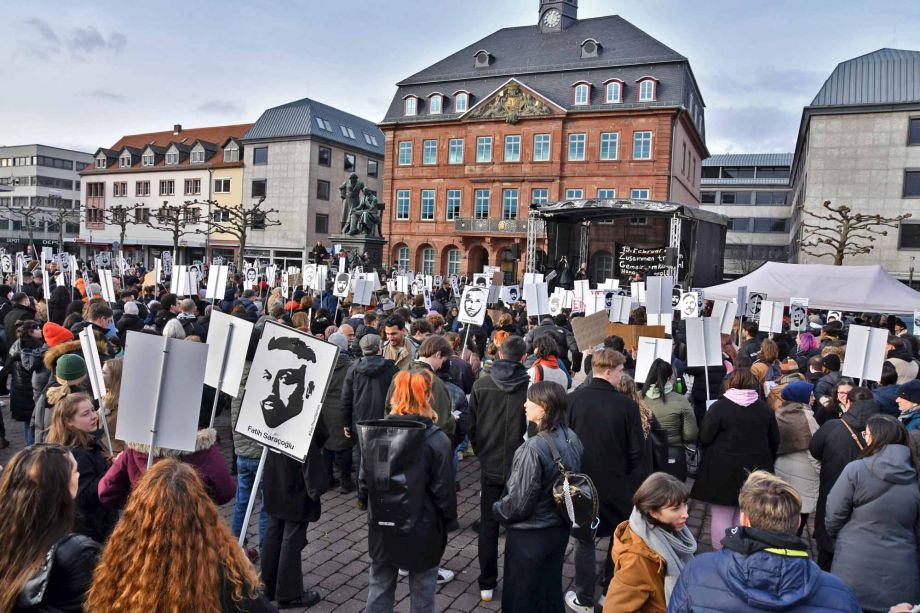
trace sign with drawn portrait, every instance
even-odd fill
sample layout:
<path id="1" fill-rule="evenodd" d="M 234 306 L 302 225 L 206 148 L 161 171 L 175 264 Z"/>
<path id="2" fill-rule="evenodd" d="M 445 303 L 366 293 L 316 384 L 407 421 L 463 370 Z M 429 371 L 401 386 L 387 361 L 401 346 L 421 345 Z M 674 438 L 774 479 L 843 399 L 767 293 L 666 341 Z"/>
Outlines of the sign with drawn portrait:
<path id="1" fill-rule="evenodd" d="M 464 289 L 460 302 L 459 315 L 459 321 L 466 324 L 482 325 L 486 314 L 488 294 L 488 290 L 485 286 L 471 285 Z"/>

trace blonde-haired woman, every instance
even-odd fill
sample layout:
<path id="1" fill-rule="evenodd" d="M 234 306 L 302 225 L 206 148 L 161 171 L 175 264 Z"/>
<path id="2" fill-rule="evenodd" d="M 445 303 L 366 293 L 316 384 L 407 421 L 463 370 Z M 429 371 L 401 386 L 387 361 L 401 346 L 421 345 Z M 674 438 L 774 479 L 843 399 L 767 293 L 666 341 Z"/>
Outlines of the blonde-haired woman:
<path id="1" fill-rule="evenodd" d="M 49 358 L 54 355 L 49 351 L 45 357 L 45 364 L 54 374 L 45 390 L 40 396 L 36 404 L 32 419 L 35 435 L 35 442 L 44 442 L 51 424 L 52 412 L 55 406 L 71 393 L 75 392 L 88 391 L 87 371 L 84 359 L 79 355 L 71 353 L 53 357 L 57 358 L 53 363 L 49 363 Z"/>

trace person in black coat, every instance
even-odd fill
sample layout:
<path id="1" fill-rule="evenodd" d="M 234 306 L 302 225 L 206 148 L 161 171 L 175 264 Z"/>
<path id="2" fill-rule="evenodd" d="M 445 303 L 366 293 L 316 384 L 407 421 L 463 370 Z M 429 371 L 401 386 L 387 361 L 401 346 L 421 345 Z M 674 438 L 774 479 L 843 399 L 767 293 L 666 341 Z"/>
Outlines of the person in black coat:
<path id="1" fill-rule="evenodd" d="M 371 559 L 367 611 L 392 610 L 399 568 L 408 571 L 412 610 L 434 611 L 440 560 L 446 547 L 448 531 L 456 527 L 457 514 L 452 444 L 450 438 L 433 423 L 437 416 L 431 405 L 431 375 L 425 371 L 401 371 L 395 378 L 391 412 L 386 419 L 363 423 L 359 426 L 364 458 L 359 485 L 368 502 L 368 551 Z"/>
<path id="2" fill-rule="evenodd" d="M 597 537 L 610 537 L 617 525 L 629 517 L 632 510 L 633 485 L 645 479 L 630 476 L 640 465 L 644 444 L 640 413 L 637 403 L 617 390 L 624 370 L 625 356 L 612 349 L 606 348 L 594 354 L 592 359 L 593 375 L 591 382 L 579 388 L 568 396 L 569 425 L 585 447 L 581 465 L 582 471 L 590 477 L 597 489 L 600 502 L 600 523 L 597 530 Z M 594 540 L 576 542 L 575 565 L 576 606 L 592 606 L 595 602 L 597 569 Z M 605 556 L 604 572 L 601 593 L 605 593 L 613 573 L 613 564 L 610 556 Z"/>
<path id="3" fill-rule="evenodd" d="M 344 350 L 340 348 L 321 409 L 321 418 L 325 424 L 328 437 L 325 442 L 323 451 L 331 488 L 336 485 L 333 473 L 333 466 L 339 469 L 339 483 L 341 487 L 341 493 L 352 493 L 356 488 L 353 470 L 352 450 L 355 445 L 355 437 L 351 436 L 351 425 L 350 416 L 345 416 L 342 400 L 345 376 L 353 360 Z"/>
<path id="4" fill-rule="evenodd" d="M 875 400 L 855 400 L 839 419 L 830 419 L 820 426 L 813 436 L 809 446 L 809 452 L 821 465 L 819 476 L 819 490 L 815 516 L 815 538 L 818 548 L 818 565 L 824 570 L 829 572 L 833 562 L 834 540 L 827 532 L 824 521 L 829 493 L 847 464 L 858 458 L 867 445 L 863 435 L 867 420 L 881 411 Z"/>
<path id="5" fill-rule="evenodd" d="M 727 529 L 738 525 L 738 496 L 748 474 L 755 470 L 773 471 L 779 440 L 779 431 L 773 411 L 758 397 L 759 382 L 748 368 L 738 368 L 725 379 L 723 396 L 711 406 L 704 417 L 700 431 L 699 440 L 702 450 L 702 461 L 691 494 L 692 498 L 709 503 L 712 521 L 711 536 L 713 549 L 719 550 Z"/>
<path id="6" fill-rule="evenodd" d="M 6 340 L 8 346 L 12 344 L 17 337 L 16 332 L 16 325 L 19 320 L 36 320 L 36 311 L 31 302 L 29 296 L 21 292 L 13 295 L 12 300 L 13 306 L 3 319 Z"/>
<path id="7" fill-rule="evenodd" d="M 66 317 L 67 308 L 71 301 L 71 292 L 67 287 L 62 285 L 57 287 L 52 291 L 47 304 L 49 320 L 60 325 Z"/>
<path id="8" fill-rule="evenodd" d="M 530 381 L 528 372 L 523 363 L 526 353 L 525 342 L 518 336 L 508 336 L 499 348 L 499 359 L 494 362 L 490 372 L 475 382 L 470 399 L 470 441 L 478 459 L 481 471 L 480 504 L 480 525 L 478 543 L 478 551 L 480 570 L 479 582 L 480 590 L 494 590 L 498 579 L 498 546 L 499 526 L 492 512 L 492 505 L 499 500 L 509 476 L 515 452 L 522 443 L 526 428 L 524 406 Z"/>
<path id="9" fill-rule="evenodd" d="M 23 353 L 39 351 L 43 344 L 41 327 L 37 321 L 25 320 L 19 325 L 18 338 L 10 348 L 4 370 L 12 375 L 12 381 L 9 404 L 11 414 L 14 420 L 26 423 L 27 436 L 26 444 L 32 444 L 27 435 L 31 433 L 29 424 L 35 404 L 32 386 L 32 377 L 33 371 L 26 367 L 22 359 Z M 0 436 L 0 448 L 5 447 L 3 443 L 4 438 Z"/>
<path id="10" fill-rule="evenodd" d="M 314 590 L 304 591 L 301 558 L 301 553 L 307 543 L 307 530 L 309 522 L 317 522 L 321 515 L 321 495 L 329 488 L 328 476 L 322 454 L 327 435 L 324 420 L 318 420 L 305 462 L 300 462 L 285 455 L 270 450 L 265 462 L 263 484 L 263 505 L 269 515 L 262 544 L 261 576 L 266 596 L 269 600 L 277 599 L 280 608 L 309 607 L 319 602 L 321 596 Z"/>
<path id="11" fill-rule="evenodd" d="M 718 366 L 700 367 L 685 367 L 684 373 L 693 377 L 693 383 L 690 393 L 690 399 L 693 406 L 698 428 L 700 427 L 707 411 L 707 400 L 715 400 L 719 397 L 726 374 L 725 365 Z M 708 370 L 708 396 L 706 382 L 706 370 Z"/>

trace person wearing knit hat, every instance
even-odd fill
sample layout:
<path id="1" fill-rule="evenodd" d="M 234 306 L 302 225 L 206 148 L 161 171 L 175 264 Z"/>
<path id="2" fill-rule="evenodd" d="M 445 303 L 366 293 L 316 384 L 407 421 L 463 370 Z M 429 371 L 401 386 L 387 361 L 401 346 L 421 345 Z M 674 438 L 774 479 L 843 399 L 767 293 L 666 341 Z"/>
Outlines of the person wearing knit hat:
<path id="1" fill-rule="evenodd" d="M 818 429 L 818 425 L 809 407 L 814 386 L 806 381 L 794 381 L 784 386 L 781 393 L 783 404 L 775 413 L 780 438 L 774 468 L 774 473 L 792 486 L 799 492 L 802 501 L 801 518 L 798 534 L 800 536 L 810 514 L 815 513 L 819 493 L 820 475 L 818 466 L 810 456 L 808 451 L 813 435 Z"/>
<path id="2" fill-rule="evenodd" d="M 835 372 L 840 370 L 841 366 L 841 362 L 839 356 L 832 354 L 827 354 L 822 359 L 822 364 L 825 369 L 829 372 Z"/>
<path id="3" fill-rule="evenodd" d="M 899 418 L 909 431 L 920 428 L 920 380 L 914 379 L 902 384 L 896 401 L 901 413 Z"/>
<path id="4" fill-rule="evenodd" d="M 56 378 L 64 382 L 77 382 L 87 374 L 86 364 L 82 356 L 74 354 L 66 354 L 58 359 L 55 369 L 55 374 Z"/>
<path id="5" fill-rule="evenodd" d="M 48 347 L 53 347 L 62 343 L 74 340 L 74 336 L 71 331 L 53 322 L 47 322 L 42 328 L 43 336 Z"/>
<path id="6" fill-rule="evenodd" d="M 44 394 L 40 395 L 33 413 L 33 419 L 35 442 L 44 443 L 51 423 L 51 417 L 55 406 L 72 393 L 86 390 L 87 367 L 83 357 L 74 353 L 66 353 L 57 358 L 54 368 L 54 379 L 49 385 Z"/>
<path id="7" fill-rule="evenodd" d="M 811 395 L 814 389 L 813 385 L 804 381 L 797 381 L 788 384 L 783 389 L 781 394 L 783 401 L 799 403 L 805 405 L 810 404 Z"/>

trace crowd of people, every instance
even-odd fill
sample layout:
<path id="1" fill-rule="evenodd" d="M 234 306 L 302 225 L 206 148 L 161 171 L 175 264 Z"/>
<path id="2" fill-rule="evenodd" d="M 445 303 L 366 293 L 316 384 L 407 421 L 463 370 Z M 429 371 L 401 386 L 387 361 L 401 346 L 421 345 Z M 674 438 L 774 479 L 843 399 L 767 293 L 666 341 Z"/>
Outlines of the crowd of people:
<path id="1" fill-rule="evenodd" d="M 335 487 L 367 515 L 368 555 L 367 612 L 393 611 L 399 577 L 407 577 L 412 612 L 435 611 L 437 588 L 454 578 L 441 564 L 450 533 L 458 529 L 458 463 L 476 456 L 480 513 L 475 525 L 481 602 L 501 598 L 502 611 L 757 611 L 910 611 L 920 600 L 920 573 L 917 563 L 920 516 L 920 384 L 917 340 L 899 317 L 849 314 L 843 320 L 814 313 L 804 331 L 762 334 L 753 320 L 723 338 L 721 366 L 688 368 L 684 321 L 674 321 L 671 359 L 654 359 L 644 380 L 635 380 L 636 355 L 621 337 L 611 336 L 595 347 L 579 348 L 571 328 L 572 313 L 529 319 L 524 303 L 494 306 L 480 326 L 460 322 L 450 283 L 434 289 L 429 308 L 421 297 L 381 291 L 365 306 L 335 299 L 331 286 L 315 295 L 299 289 L 288 296 L 266 285 L 243 291 L 243 278 L 233 275 L 222 300 L 175 296 L 161 286 L 143 287 L 141 270 L 120 279 L 117 302 L 105 302 L 96 279 L 42 291 L 42 277 L 56 271 L 32 268 L 20 292 L 0 284 L 4 363 L 0 378 L 11 420 L 22 422 L 25 442 L 0 475 L 0 611 L 261 611 L 314 606 L 323 596 L 303 582 L 308 529 L 324 515 L 324 493 Z M 234 430 L 230 462 L 220 451 L 218 431 L 209 426 L 214 389 L 191 401 L 199 427 L 194 452 L 118 441 L 116 434 L 121 395 L 122 358 L 132 331 L 206 343 L 213 310 L 254 321 L 241 391 L 266 321 L 279 322 L 339 348 L 326 395 L 305 461 L 269 452 L 260 483 L 255 482 L 263 447 Z M 849 326 L 857 323 L 889 330 L 886 361 L 879 382 L 855 381 L 841 375 Z M 578 526 L 553 494 L 562 475 L 586 475 L 597 497 L 593 523 Z M 78 333 L 91 328 L 103 365 L 107 393 L 98 403 L 92 396 Z M 704 554 L 688 524 L 690 499 L 706 504 L 711 535 Z M 256 536 L 237 546 L 252 493 L 260 498 Z M 217 405 L 235 426 L 243 399 L 218 394 Z M 563 593 L 563 566 L 572 543 L 573 589 Z M 218 506 L 233 502 L 229 525 L 218 515 Z M 637 307 L 631 319 L 644 322 L 644 308 Z"/>

